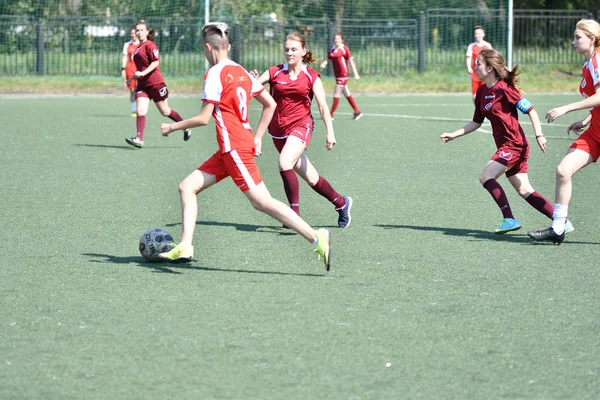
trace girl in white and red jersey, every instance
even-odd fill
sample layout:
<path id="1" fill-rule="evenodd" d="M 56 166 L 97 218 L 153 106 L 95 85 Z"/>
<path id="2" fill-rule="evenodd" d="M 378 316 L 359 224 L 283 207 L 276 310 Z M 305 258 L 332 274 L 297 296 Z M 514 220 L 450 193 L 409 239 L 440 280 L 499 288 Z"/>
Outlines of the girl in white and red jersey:
<path id="1" fill-rule="evenodd" d="M 492 45 L 486 41 L 484 41 L 485 33 L 483 26 L 477 25 L 474 29 L 474 37 L 475 41 L 469 44 L 466 53 L 466 64 L 467 70 L 471 78 L 472 94 L 474 100 L 477 90 L 481 86 L 485 84 L 479 79 L 475 70 L 476 61 L 480 52 L 485 49 L 492 49 Z"/>
<path id="2" fill-rule="evenodd" d="M 360 119 L 362 115 L 347 85 L 349 77 L 349 70 L 348 65 L 351 66 L 355 80 L 359 80 L 360 78 L 350 50 L 344 41 L 344 36 L 340 33 L 334 34 L 334 45 L 329 49 L 328 58 L 332 63 L 336 83 L 333 95 L 333 103 L 330 112 L 332 119 L 335 111 L 338 107 L 340 96 L 343 93 L 354 110 L 354 120 Z M 328 60 L 324 60 L 319 67 L 322 69 L 327 68 Z"/>
<path id="3" fill-rule="evenodd" d="M 133 59 L 133 55 L 140 43 L 135 33 L 135 27 L 130 30 L 131 41 L 125 42 L 122 53 L 122 62 L 121 75 L 125 82 L 125 87 L 129 89 L 130 95 L 129 95 L 131 107 L 132 117 L 137 117 L 136 110 L 135 92 L 136 80 L 128 81 L 136 71 L 136 67 Z"/>
<path id="4" fill-rule="evenodd" d="M 176 122 L 181 121 L 182 117 L 174 110 L 169 107 L 167 99 L 169 94 L 162 75 L 159 68 L 159 49 L 153 40 L 155 35 L 155 30 L 149 30 L 146 22 L 142 20 L 135 24 L 135 31 L 140 43 L 133 56 L 136 70 L 131 77 L 126 81 L 129 85 L 133 80 L 137 80 L 136 93 L 136 106 L 137 110 L 136 125 L 137 136 L 125 139 L 127 143 L 138 148 L 142 148 L 144 144 L 143 140 L 146 121 L 146 116 L 148 111 L 150 100 L 154 101 L 158 109 L 163 116 L 167 117 Z M 184 140 L 188 140 L 190 136 L 190 130 L 184 131 Z"/>
<path id="5" fill-rule="evenodd" d="M 258 154 L 256 141 L 249 123 L 249 104 L 254 96 L 261 104 L 263 109 L 257 130 L 257 135 L 263 135 L 276 108 L 276 103 L 258 82 L 252 79 L 244 68 L 229 59 L 228 54 L 229 47 L 228 28 L 225 23 L 216 22 L 205 25 L 202 29 L 205 56 L 211 66 L 205 74 L 202 98 L 203 104 L 199 115 L 174 124 L 161 124 L 161 130 L 164 136 L 168 136 L 172 131 L 207 125 L 212 115 L 216 124 L 217 139 L 219 150 L 180 183 L 179 190 L 181 199 L 183 232 L 180 243 L 168 252 L 161 253 L 160 257 L 166 261 L 175 262 L 191 262 L 194 254 L 193 237 L 198 211 L 197 194 L 229 176 L 256 209 L 265 213 L 293 229 L 314 245 L 315 252 L 323 259 L 327 270 L 330 270 L 330 232 L 326 229 L 314 230 L 285 204 L 273 198 L 264 183 L 254 158 Z"/>
<path id="6" fill-rule="evenodd" d="M 586 60 L 582 70 L 582 80 L 578 89 L 584 100 L 551 109 L 546 116 L 547 121 L 551 122 L 563 115 L 576 110 L 589 109 L 590 113 L 586 118 L 572 123 L 567 129 L 567 133 L 573 132 L 578 134 L 588 127 L 572 144 L 556 169 L 556 183 L 554 212 L 552 226 L 544 230 L 527 232 L 529 236 L 536 240 L 546 240 L 558 244 L 562 243 L 569 225 L 567 220 L 568 208 L 572 192 L 572 176 L 578 171 L 593 162 L 597 161 L 600 155 L 600 23 L 590 19 L 582 19 L 577 23 L 572 43 L 577 53 L 583 55 Z"/>
<path id="7" fill-rule="evenodd" d="M 476 91 L 474 119 L 462 128 L 451 133 L 441 134 L 441 140 L 445 143 L 478 129 L 486 118 L 490 121 L 497 150 L 493 157 L 486 165 L 480 175 L 480 182 L 493 198 L 502 212 L 503 218 L 502 223 L 494 232 L 500 234 L 520 229 L 522 224 L 514 217 L 503 187 L 496 181 L 503 173 L 517 192 L 533 207 L 548 218 L 552 218 L 553 210 L 552 204 L 532 187 L 529 181 L 528 172 L 529 144 L 523 129 L 518 120 L 518 111 L 528 115 L 531 121 L 537 142 L 542 152 L 546 152 L 546 140 L 543 134 L 538 115 L 529 101 L 524 98 L 518 86 L 518 65 L 511 71 L 507 70 L 504 59 L 498 51 L 490 49 L 480 51 L 475 68 L 479 79 L 486 83 Z"/>
<path id="8" fill-rule="evenodd" d="M 352 198 L 340 195 L 325 178 L 320 175 L 308 159 L 306 152 L 315 126 L 311 112 L 312 98 L 316 98 L 319 110 L 326 129 L 326 147 L 329 151 L 336 143 L 331 116 L 327 105 L 325 92 L 318 72 L 304 64 L 316 62 L 312 52 L 306 48 L 306 40 L 299 32 L 293 32 L 286 37 L 284 51 L 287 63 L 271 67 L 259 77 L 257 71 L 252 72 L 261 84 L 269 83 L 271 94 L 277 103 L 277 108 L 274 116 L 269 125 L 269 132 L 279 153 L 279 167 L 286 195 L 291 208 L 299 215 L 300 211 L 299 205 L 300 189 L 296 172 L 308 183 L 310 187 L 333 204 L 338 214 L 338 227 L 343 228 L 350 226 L 351 218 Z M 258 139 L 262 138 L 257 134 Z"/>

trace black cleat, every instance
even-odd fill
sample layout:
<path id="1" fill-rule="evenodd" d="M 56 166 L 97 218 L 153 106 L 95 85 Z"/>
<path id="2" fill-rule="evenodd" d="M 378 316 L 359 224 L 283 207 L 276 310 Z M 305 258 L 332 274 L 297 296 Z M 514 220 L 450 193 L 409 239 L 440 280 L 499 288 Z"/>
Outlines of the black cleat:
<path id="1" fill-rule="evenodd" d="M 544 230 L 532 231 L 528 231 L 527 235 L 537 241 L 551 241 L 555 244 L 560 245 L 564 241 L 565 237 L 565 233 L 557 234 L 551 227 Z"/>
<path id="2" fill-rule="evenodd" d="M 360 113 L 354 113 L 353 118 L 353 120 L 357 120 L 361 118 L 362 118 L 363 115 L 362 112 L 358 112 Z"/>
<path id="3" fill-rule="evenodd" d="M 184 141 L 188 141 L 190 139 L 191 135 L 191 129 L 185 129 L 183 132 L 183 137 Z"/>

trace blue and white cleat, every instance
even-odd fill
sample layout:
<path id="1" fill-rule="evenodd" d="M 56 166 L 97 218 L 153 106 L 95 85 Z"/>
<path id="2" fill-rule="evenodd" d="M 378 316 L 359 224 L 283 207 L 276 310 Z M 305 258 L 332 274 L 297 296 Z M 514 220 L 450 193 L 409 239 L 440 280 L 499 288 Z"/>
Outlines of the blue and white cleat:
<path id="1" fill-rule="evenodd" d="M 567 220 L 565 224 L 564 231 L 564 233 L 569 233 L 574 231 L 575 229 L 571 221 Z"/>
<path id="2" fill-rule="evenodd" d="M 503 234 L 508 232 L 517 230 L 521 228 L 521 225 L 518 220 L 511 218 L 505 218 L 502 223 L 499 227 L 495 229 L 495 233 L 498 234 Z"/>

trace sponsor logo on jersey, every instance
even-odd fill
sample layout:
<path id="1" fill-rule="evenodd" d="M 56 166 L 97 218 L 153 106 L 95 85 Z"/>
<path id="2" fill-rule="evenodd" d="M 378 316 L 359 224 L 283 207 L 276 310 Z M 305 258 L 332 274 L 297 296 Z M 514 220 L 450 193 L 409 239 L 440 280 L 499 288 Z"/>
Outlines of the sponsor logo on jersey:
<path id="1" fill-rule="evenodd" d="M 485 110 L 488 111 L 491 109 L 492 105 L 491 101 L 490 103 L 487 103 L 484 107 Z"/>
<path id="2" fill-rule="evenodd" d="M 581 83 L 581 88 L 585 88 L 586 84 L 586 79 L 583 79 Z"/>
<path id="3" fill-rule="evenodd" d="M 484 99 L 493 99 L 495 98 L 495 94 L 491 94 L 493 95 L 488 95 L 484 96 Z"/>
<path id="4" fill-rule="evenodd" d="M 158 58 L 159 52 L 159 51 L 160 50 L 157 49 L 153 50 L 153 54 L 155 58 Z"/>

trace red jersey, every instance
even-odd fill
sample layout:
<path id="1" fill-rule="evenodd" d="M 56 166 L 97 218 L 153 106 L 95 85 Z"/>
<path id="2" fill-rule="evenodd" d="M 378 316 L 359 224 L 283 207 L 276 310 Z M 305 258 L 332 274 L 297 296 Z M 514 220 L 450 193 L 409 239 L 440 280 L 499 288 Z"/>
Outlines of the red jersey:
<path id="1" fill-rule="evenodd" d="M 528 141 L 522 128 L 518 121 L 517 107 L 525 113 L 529 113 L 533 108 L 517 89 L 503 81 L 499 81 L 489 89 L 486 85 L 481 86 L 477 91 L 475 102 L 475 108 L 473 121 L 481 124 L 486 117 L 491 123 L 493 135 L 497 148 L 505 147 L 515 150 L 524 149 L 529 147 Z"/>
<path id="2" fill-rule="evenodd" d="M 600 83 L 600 57 L 597 52 L 594 52 L 590 59 L 585 63 L 582 69 L 582 80 L 579 87 L 579 92 L 584 98 L 588 98 L 596 93 L 596 89 Z M 596 106 L 590 110 L 592 117 L 590 124 L 590 127 L 596 140 L 600 141 L 600 106 Z"/>
<path id="3" fill-rule="evenodd" d="M 314 124 L 311 112 L 311 108 L 313 96 L 313 84 L 320 75 L 318 72 L 304 65 L 298 76 L 294 79 L 291 78 L 289 72 L 287 64 L 273 66 L 269 68 L 269 77 L 270 93 L 276 102 L 277 106 L 275 113 L 269 125 L 269 132 L 272 136 L 276 132 L 286 132 L 290 129 L 300 125 L 308 125 L 313 130 Z"/>
<path id="4" fill-rule="evenodd" d="M 332 63 L 335 78 L 349 78 L 349 73 L 348 62 L 352 57 L 350 50 L 345 44 L 340 48 L 334 45 L 329 49 L 328 58 Z"/>
<path id="5" fill-rule="evenodd" d="M 481 41 L 483 42 L 479 45 L 477 42 L 473 42 L 468 45 L 468 48 L 466 54 L 466 58 L 471 57 L 471 68 L 474 69 L 475 67 L 478 56 L 481 51 L 487 49 L 492 49 L 491 44 L 485 41 Z M 477 76 L 476 75 L 475 71 L 473 71 L 473 75 Z"/>
<path id="6" fill-rule="evenodd" d="M 136 66 L 137 71 L 144 71 L 153 62 L 159 60 L 159 51 L 157 46 L 152 40 L 147 40 L 142 43 L 139 46 L 135 51 L 133 56 L 133 60 Z M 158 67 L 149 74 L 143 77 L 138 78 L 138 87 L 147 87 L 164 84 L 164 79 Z"/>
<path id="7" fill-rule="evenodd" d="M 140 43 L 136 44 L 131 40 L 124 44 L 123 52 L 122 53 L 123 55 L 128 57 L 128 61 L 126 66 L 126 70 L 127 76 L 131 76 L 136 70 L 136 66 L 133 60 L 133 56 L 135 52 L 139 45 L 139 44 Z"/>
<path id="8" fill-rule="evenodd" d="M 235 150 L 250 149 L 253 153 L 255 147 L 252 129 L 248 121 L 248 116 L 250 100 L 264 90 L 263 86 L 257 81 L 251 78 L 244 68 L 231 60 L 226 59 L 211 67 L 204 75 L 204 86 L 202 96 L 202 101 L 215 104 L 213 115 L 216 122 L 217 143 L 222 154 Z"/>

